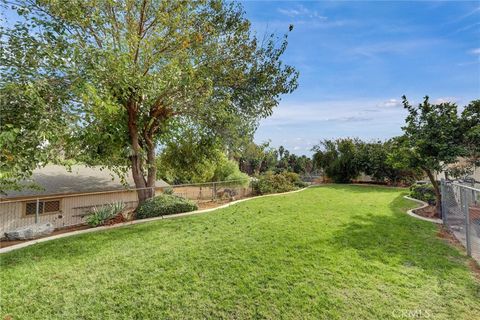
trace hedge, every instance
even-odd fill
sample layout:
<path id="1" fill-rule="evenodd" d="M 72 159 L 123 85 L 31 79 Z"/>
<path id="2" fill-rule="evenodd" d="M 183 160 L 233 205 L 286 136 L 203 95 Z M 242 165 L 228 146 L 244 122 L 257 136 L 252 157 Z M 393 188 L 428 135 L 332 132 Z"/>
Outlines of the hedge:
<path id="1" fill-rule="evenodd" d="M 305 187 L 307 184 L 302 181 L 298 175 L 298 174 L 290 172 L 284 172 L 278 173 L 268 172 L 260 176 L 259 176 L 257 180 L 253 182 L 253 189 L 256 194 L 265 194 L 286 192 L 295 190 L 301 187 Z"/>
<path id="2" fill-rule="evenodd" d="M 140 205 L 137 209 L 136 214 L 136 218 L 139 219 L 168 215 L 186 212 L 193 211 L 198 209 L 197 205 L 192 201 L 175 195 L 167 194 L 162 194 L 146 201 Z"/>
<path id="3" fill-rule="evenodd" d="M 424 201 L 431 205 L 435 205 L 436 201 L 436 199 L 434 189 L 432 184 L 413 184 L 410 188 L 410 196 L 413 198 Z"/>

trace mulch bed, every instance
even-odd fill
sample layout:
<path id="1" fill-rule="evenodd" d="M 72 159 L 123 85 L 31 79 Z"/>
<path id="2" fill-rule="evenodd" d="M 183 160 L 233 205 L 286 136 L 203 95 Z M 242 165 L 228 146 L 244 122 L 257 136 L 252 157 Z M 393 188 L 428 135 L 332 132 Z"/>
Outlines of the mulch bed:
<path id="1" fill-rule="evenodd" d="M 124 218 L 125 217 L 121 214 L 117 214 L 116 216 L 108 220 L 103 223 L 104 226 L 108 226 L 120 223 L 127 222 L 128 220 Z"/>
<path id="2" fill-rule="evenodd" d="M 413 210 L 414 213 L 420 216 L 427 218 L 440 218 L 437 211 L 436 211 L 434 206 L 429 205 L 429 206 L 426 207 L 421 209 L 417 209 Z"/>

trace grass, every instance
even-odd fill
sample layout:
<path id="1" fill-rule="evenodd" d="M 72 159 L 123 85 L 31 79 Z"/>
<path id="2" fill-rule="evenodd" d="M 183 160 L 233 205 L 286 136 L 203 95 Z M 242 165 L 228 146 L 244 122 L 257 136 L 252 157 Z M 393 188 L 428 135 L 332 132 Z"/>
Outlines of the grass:
<path id="1" fill-rule="evenodd" d="M 1 318 L 24 319 L 175 319 L 221 318 L 350 319 L 399 319 L 406 315 L 419 314 L 432 319 L 480 319 L 480 284 L 468 268 L 465 255 L 436 236 L 438 226 L 408 216 L 403 212 L 416 204 L 402 198 L 404 190 L 379 187 L 353 186 L 328 186 L 308 189 L 299 193 L 256 199 L 206 214 L 143 224 L 46 242 L 0 256 Z"/>

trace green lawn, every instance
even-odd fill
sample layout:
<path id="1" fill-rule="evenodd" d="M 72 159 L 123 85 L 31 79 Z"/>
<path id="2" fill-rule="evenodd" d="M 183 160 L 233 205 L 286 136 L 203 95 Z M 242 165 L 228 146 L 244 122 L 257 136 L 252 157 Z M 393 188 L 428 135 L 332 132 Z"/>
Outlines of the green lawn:
<path id="1" fill-rule="evenodd" d="M 436 236 L 438 226 L 406 216 L 405 209 L 416 205 L 402 198 L 404 190 L 361 186 L 325 186 L 287 195 L 256 199 L 206 214 L 143 224 L 67 238 L 39 244 L 0 256 L 1 319 L 9 315 L 14 319 L 209 319 L 215 318 L 326 319 L 400 319 L 408 312 L 415 312 L 431 319 L 480 319 L 480 285 L 467 266 L 468 259 L 463 254 Z"/>

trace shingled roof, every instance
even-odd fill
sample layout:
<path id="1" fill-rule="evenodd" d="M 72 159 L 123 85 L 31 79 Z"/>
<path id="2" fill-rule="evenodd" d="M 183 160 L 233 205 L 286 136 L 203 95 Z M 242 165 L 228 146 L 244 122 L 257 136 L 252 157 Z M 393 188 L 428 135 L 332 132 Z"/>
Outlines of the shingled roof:
<path id="1" fill-rule="evenodd" d="M 65 167 L 57 165 L 48 165 L 34 171 L 31 181 L 37 184 L 42 189 L 26 189 L 19 191 L 7 191 L 5 195 L 0 195 L 0 198 L 7 199 L 20 197 L 41 196 L 66 194 L 118 190 L 130 188 L 136 188 L 131 174 L 129 172 L 126 177 L 126 185 L 123 184 L 119 176 L 110 170 L 99 166 L 89 167 L 82 165 L 75 165 L 71 167 L 71 171 Z M 170 185 L 160 179 L 156 181 L 156 187 L 165 187 Z"/>

